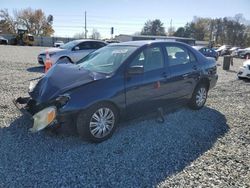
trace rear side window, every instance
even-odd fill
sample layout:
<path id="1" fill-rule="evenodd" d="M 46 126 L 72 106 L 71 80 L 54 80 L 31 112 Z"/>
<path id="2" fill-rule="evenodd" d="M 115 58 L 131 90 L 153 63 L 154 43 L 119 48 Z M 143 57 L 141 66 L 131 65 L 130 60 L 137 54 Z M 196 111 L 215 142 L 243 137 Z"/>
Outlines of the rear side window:
<path id="1" fill-rule="evenodd" d="M 167 47 L 166 45 L 166 49 L 168 56 L 169 67 L 170 66 L 183 65 L 191 63 L 196 61 L 196 59 L 192 52 L 191 51 L 184 47 L 172 45 L 168 45 Z"/>

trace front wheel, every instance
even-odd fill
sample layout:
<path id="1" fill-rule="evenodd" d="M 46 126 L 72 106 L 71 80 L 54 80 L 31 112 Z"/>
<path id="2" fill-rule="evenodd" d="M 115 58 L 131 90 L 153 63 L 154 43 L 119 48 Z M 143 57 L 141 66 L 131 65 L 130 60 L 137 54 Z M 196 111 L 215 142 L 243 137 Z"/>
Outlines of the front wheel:
<path id="1" fill-rule="evenodd" d="M 87 110 L 80 113 L 77 119 L 77 130 L 80 135 L 85 138 L 93 142 L 99 143 L 110 138 L 115 130 L 118 119 L 118 114 L 116 109 L 113 105 L 106 103 L 108 104 L 100 104 L 102 103 L 94 105 Z"/>
<path id="2" fill-rule="evenodd" d="M 205 105 L 207 97 L 208 91 L 208 89 L 205 84 L 199 84 L 195 89 L 193 93 L 191 100 L 190 98 L 189 106 L 191 109 L 198 110 L 200 109 Z"/>

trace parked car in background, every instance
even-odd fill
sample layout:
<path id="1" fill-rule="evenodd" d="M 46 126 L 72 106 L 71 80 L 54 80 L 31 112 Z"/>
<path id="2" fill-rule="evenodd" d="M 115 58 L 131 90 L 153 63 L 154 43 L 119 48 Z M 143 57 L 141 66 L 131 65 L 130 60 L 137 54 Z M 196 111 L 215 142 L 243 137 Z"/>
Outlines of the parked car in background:
<path id="1" fill-rule="evenodd" d="M 52 64 L 56 63 L 58 60 L 67 58 L 71 63 L 74 63 L 78 61 L 90 53 L 94 51 L 107 45 L 108 44 L 102 41 L 96 40 L 83 39 L 81 40 L 75 40 L 67 43 L 63 45 L 58 48 L 51 48 L 46 50 L 42 52 L 38 55 L 38 63 L 44 65 L 46 58 L 46 52 L 48 52 L 51 60 L 52 62 Z"/>
<path id="2" fill-rule="evenodd" d="M 242 50 L 241 49 L 238 53 L 238 57 L 246 59 L 250 59 L 250 47 L 249 47 L 247 48 L 246 48 Z"/>
<path id="3" fill-rule="evenodd" d="M 240 67 L 240 69 L 237 75 L 239 76 L 237 77 L 241 79 L 242 78 L 246 78 L 250 79 L 250 58 L 248 61 L 247 59 L 244 63 L 243 61 L 243 65 L 244 66 Z"/>
<path id="4" fill-rule="evenodd" d="M 105 42 L 110 44 L 113 43 L 121 43 L 117 40 L 111 40 L 113 39 L 109 40 L 105 40 Z"/>
<path id="5" fill-rule="evenodd" d="M 36 132 L 48 127 L 54 127 L 56 122 L 60 124 L 69 122 L 72 127 L 76 123 L 77 130 L 80 135 L 94 142 L 101 142 L 111 137 L 117 125 L 119 118 L 124 115 L 143 113 L 145 109 L 156 109 L 159 107 L 170 106 L 180 102 L 184 104 L 188 103 L 191 108 L 197 110 L 202 108 L 206 101 L 209 89 L 213 88 L 216 84 L 218 77 L 216 64 L 215 60 L 207 58 L 187 44 L 176 42 L 152 41 L 133 41 L 122 43 L 112 44 L 95 51 L 76 63 L 77 64 L 56 64 L 41 78 L 37 84 L 30 87 L 29 93 L 30 97 L 24 98 L 19 98 L 14 101 L 15 105 L 23 111 L 27 111 L 33 116 L 34 124 L 30 131 Z"/>
<path id="6" fill-rule="evenodd" d="M 218 53 L 214 50 L 211 48 L 206 47 L 202 46 L 193 46 L 193 48 L 194 48 L 202 53 L 204 56 L 209 57 L 215 58 L 216 62 L 218 59 Z"/>
<path id="7" fill-rule="evenodd" d="M 65 44 L 64 43 L 63 41 L 57 41 L 54 43 L 54 47 L 59 47 Z"/>
<path id="8" fill-rule="evenodd" d="M 8 45 L 6 44 L 8 44 L 8 40 L 5 38 L 1 36 L 0 37 L 0 44 Z"/>
<path id="9" fill-rule="evenodd" d="M 234 57 L 237 57 L 238 53 L 238 50 L 242 48 L 239 47 L 233 47 L 229 49 L 230 55 Z"/>
<path id="10" fill-rule="evenodd" d="M 216 50 L 215 50 L 218 54 L 219 56 L 230 55 L 229 49 L 232 47 L 229 45 L 224 45 L 220 47 Z"/>

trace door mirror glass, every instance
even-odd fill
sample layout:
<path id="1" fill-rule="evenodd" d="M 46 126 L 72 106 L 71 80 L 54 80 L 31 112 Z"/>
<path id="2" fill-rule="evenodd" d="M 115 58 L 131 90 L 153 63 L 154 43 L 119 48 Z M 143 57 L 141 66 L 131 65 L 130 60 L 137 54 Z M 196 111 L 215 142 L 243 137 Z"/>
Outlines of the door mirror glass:
<path id="1" fill-rule="evenodd" d="M 128 68 L 128 74 L 132 75 L 137 74 L 143 74 L 144 73 L 144 69 L 143 65 L 135 65 Z"/>

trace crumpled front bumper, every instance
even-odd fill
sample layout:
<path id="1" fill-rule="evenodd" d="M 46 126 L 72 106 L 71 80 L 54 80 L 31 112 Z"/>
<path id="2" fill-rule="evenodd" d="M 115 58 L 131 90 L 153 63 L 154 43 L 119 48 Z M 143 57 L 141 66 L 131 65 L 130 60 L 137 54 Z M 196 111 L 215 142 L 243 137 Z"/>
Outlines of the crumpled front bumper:
<path id="1" fill-rule="evenodd" d="M 28 113 L 27 106 L 28 102 L 30 99 L 30 97 L 26 97 L 24 98 L 20 97 L 16 99 L 13 99 L 12 101 L 17 108 L 21 113 L 30 117 L 31 119 L 32 117 L 32 115 L 29 111 Z"/>
<path id="2" fill-rule="evenodd" d="M 32 132 L 37 132 L 45 128 L 46 127 L 53 127 L 57 125 L 57 122 L 56 117 L 54 121 L 44 126 L 44 128 L 40 129 L 37 126 L 36 118 L 34 118 L 34 115 L 40 111 L 34 111 L 34 109 L 32 109 L 32 105 L 31 98 L 29 97 L 20 97 L 18 98 L 13 100 L 13 102 L 14 104 L 21 113 L 28 116 L 33 122 L 33 127 L 29 129 Z"/>

